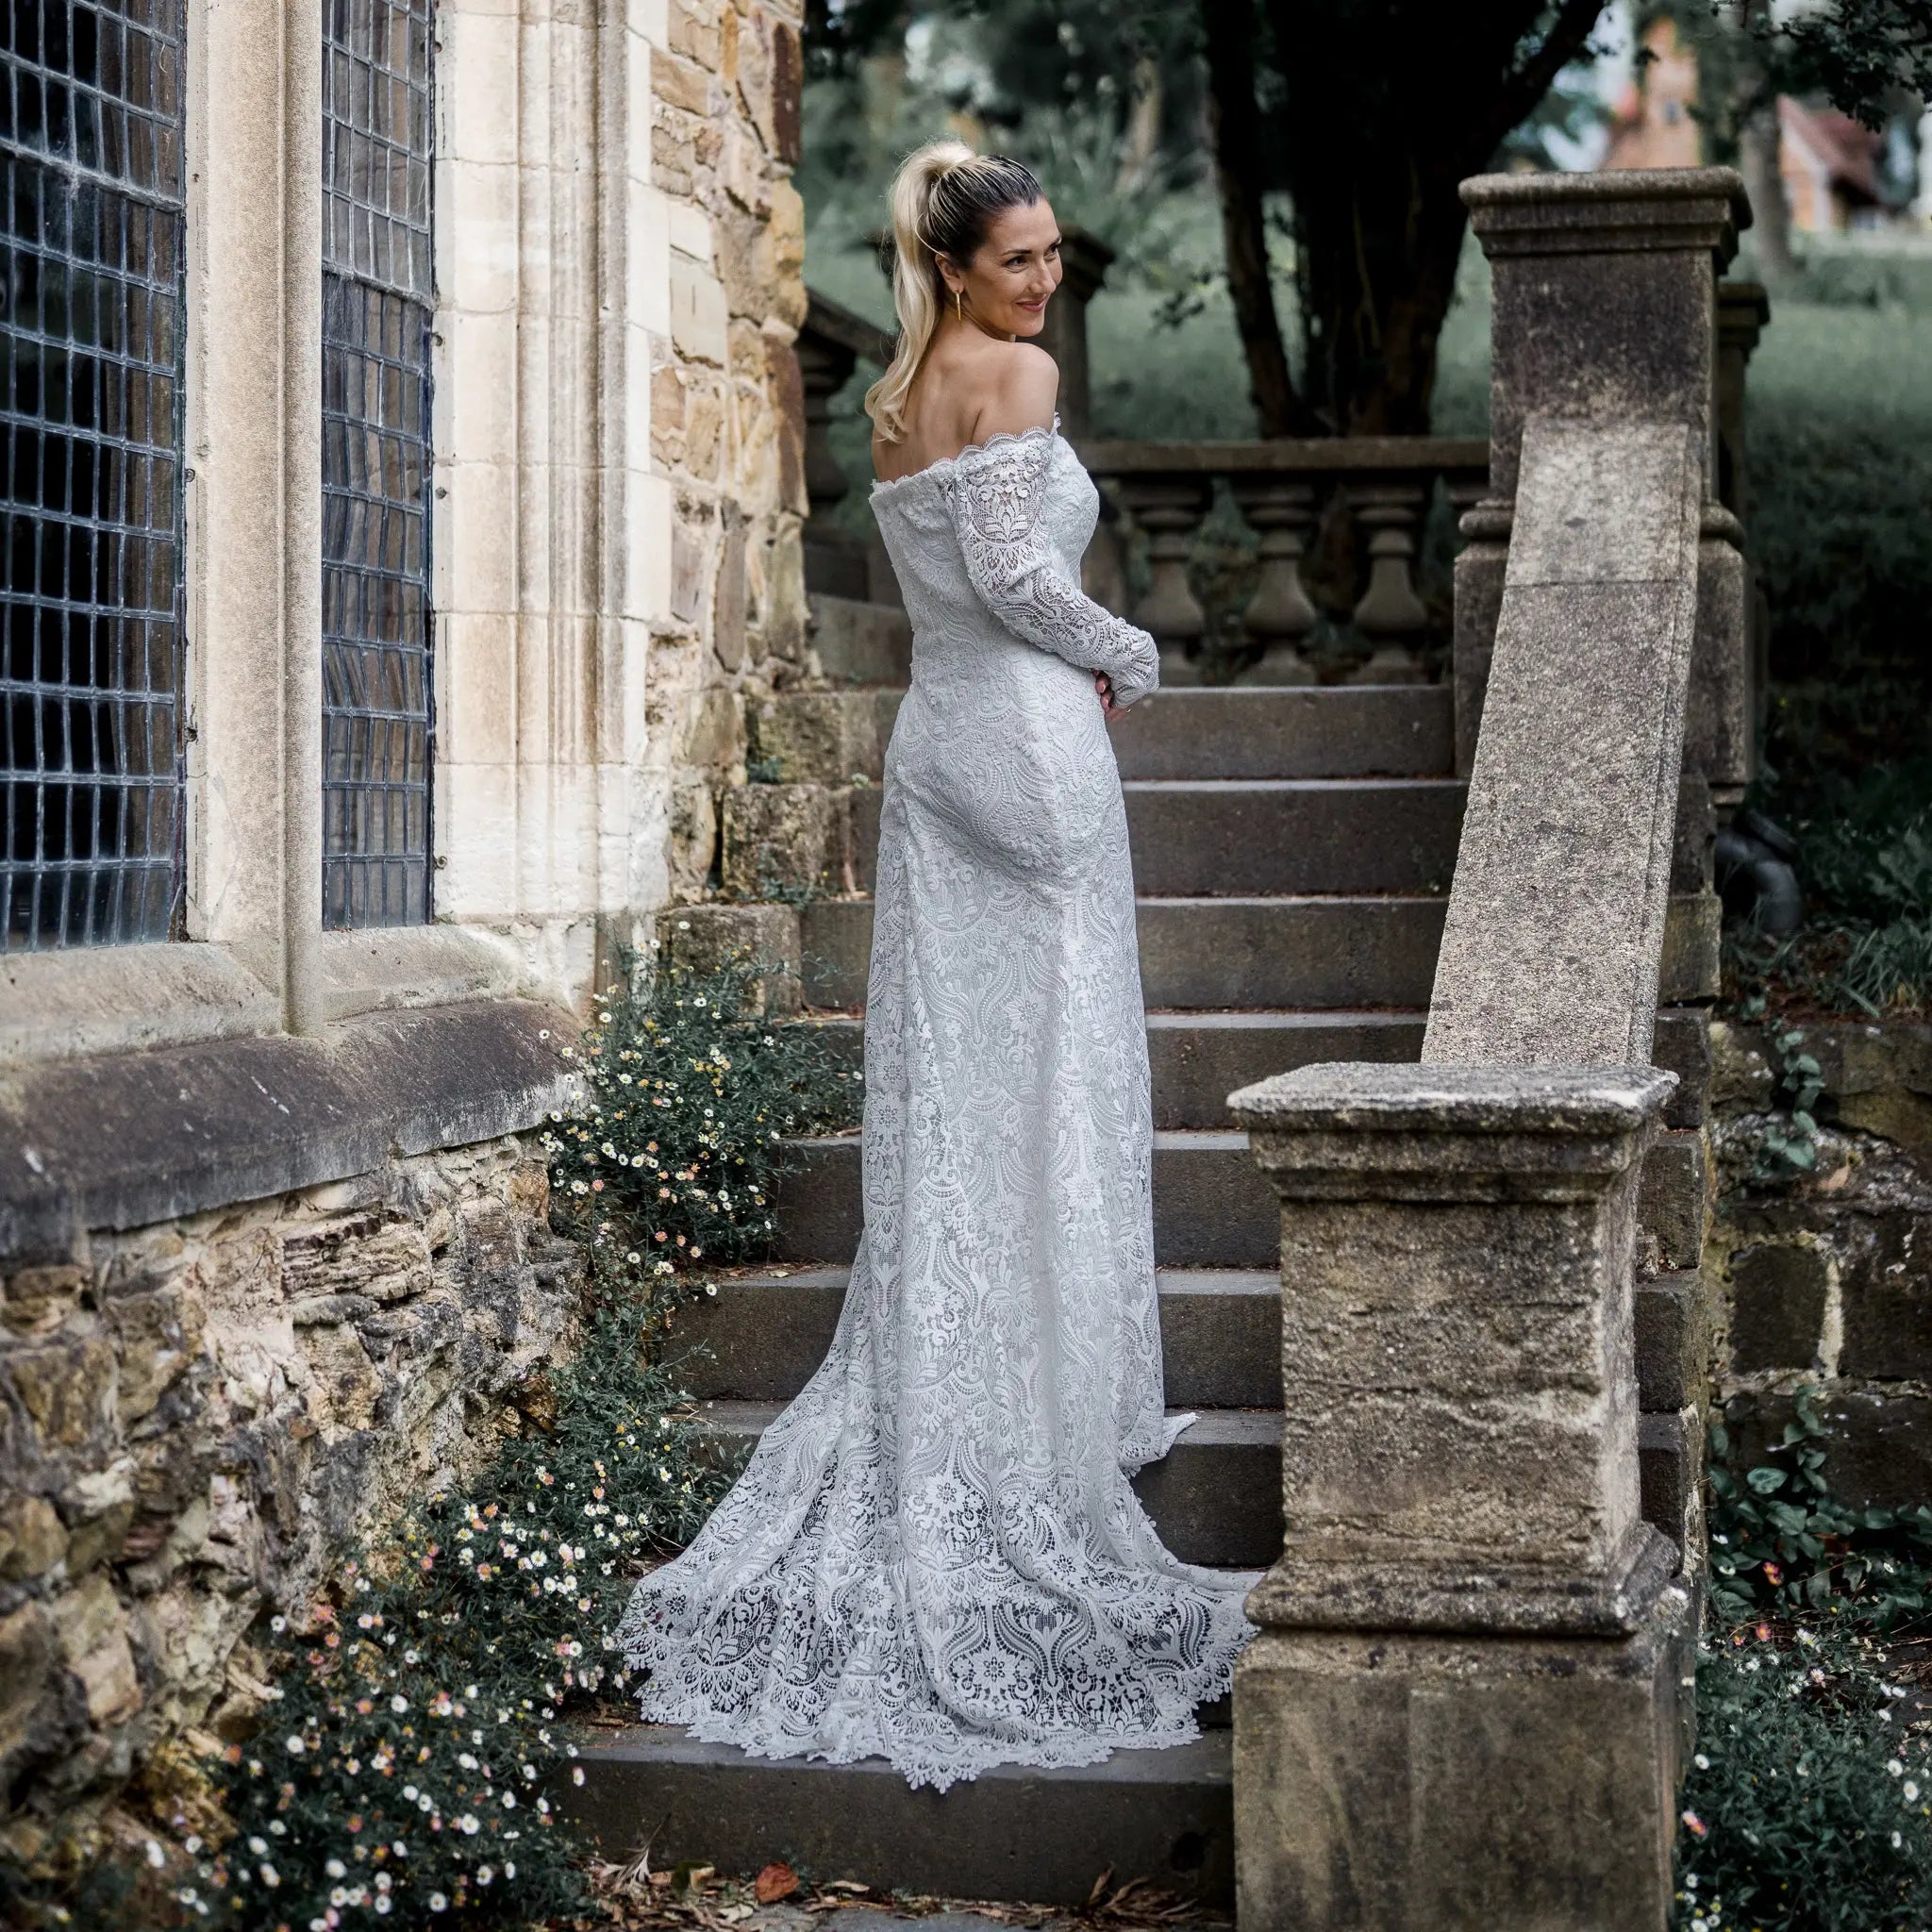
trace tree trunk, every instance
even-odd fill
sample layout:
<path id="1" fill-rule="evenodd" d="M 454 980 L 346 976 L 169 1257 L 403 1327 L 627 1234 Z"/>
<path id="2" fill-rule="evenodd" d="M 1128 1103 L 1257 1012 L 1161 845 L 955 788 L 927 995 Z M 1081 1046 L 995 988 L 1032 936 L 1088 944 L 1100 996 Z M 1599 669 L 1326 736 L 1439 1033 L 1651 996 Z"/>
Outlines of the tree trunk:
<path id="1" fill-rule="evenodd" d="M 1547 0 L 1268 0 L 1274 60 L 1288 92 L 1278 121 L 1294 212 L 1307 358 L 1301 384 L 1303 404 L 1340 435 L 1424 434 L 1430 426 L 1440 333 L 1450 306 L 1467 220 L 1458 183 L 1490 165 L 1504 136 L 1534 108 L 1561 66 L 1582 47 L 1601 12 L 1603 0 L 1564 0 L 1552 17 Z M 1541 23 L 1545 35 L 1525 53 L 1524 36 Z"/>
<path id="2" fill-rule="evenodd" d="M 1323 425 L 1308 412 L 1291 379 L 1272 288 L 1263 202 L 1264 149 L 1255 92 L 1256 37 L 1252 0 L 1201 0 L 1209 80 L 1209 117 L 1223 219 L 1226 272 L 1239 332 L 1250 375 L 1251 394 L 1260 435 L 1268 439 L 1322 433 Z"/>

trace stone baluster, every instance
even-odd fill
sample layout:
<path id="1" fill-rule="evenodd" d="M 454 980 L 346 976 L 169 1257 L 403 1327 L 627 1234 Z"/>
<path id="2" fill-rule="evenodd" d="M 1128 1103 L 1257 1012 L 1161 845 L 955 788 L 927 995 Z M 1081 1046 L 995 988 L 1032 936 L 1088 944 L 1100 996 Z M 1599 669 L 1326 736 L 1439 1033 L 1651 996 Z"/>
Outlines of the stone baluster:
<path id="1" fill-rule="evenodd" d="M 1153 634 L 1159 647 L 1161 683 L 1170 686 L 1200 683 L 1200 668 L 1192 650 L 1207 634 L 1208 618 L 1189 581 L 1187 568 L 1194 538 L 1211 501 L 1211 484 L 1205 478 L 1189 475 L 1150 474 L 1120 477 L 1117 490 L 1124 506 L 1145 535 L 1149 568 L 1148 587 L 1132 613 L 1132 621 Z"/>
<path id="2" fill-rule="evenodd" d="M 1348 680 L 1357 685 L 1413 684 L 1428 681 L 1412 641 L 1428 627 L 1427 613 L 1414 587 L 1419 531 L 1429 497 L 1426 481 L 1377 480 L 1350 486 L 1349 498 L 1357 521 L 1369 531 L 1370 575 L 1368 585 L 1353 614 L 1356 626 L 1374 644 L 1371 657 Z"/>
<path id="3" fill-rule="evenodd" d="M 1300 686 L 1317 683 L 1316 674 L 1299 646 L 1315 625 L 1317 614 L 1301 581 L 1300 563 L 1314 519 L 1315 488 L 1311 482 L 1266 475 L 1235 475 L 1230 482 L 1237 503 L 1259 539 L 1260 569 L 1257 586 L 1242 616 L 1246 635 L 1264 643 L 1263 656 L 1245 675 L 1245 681 L 1259 685 Z"/>

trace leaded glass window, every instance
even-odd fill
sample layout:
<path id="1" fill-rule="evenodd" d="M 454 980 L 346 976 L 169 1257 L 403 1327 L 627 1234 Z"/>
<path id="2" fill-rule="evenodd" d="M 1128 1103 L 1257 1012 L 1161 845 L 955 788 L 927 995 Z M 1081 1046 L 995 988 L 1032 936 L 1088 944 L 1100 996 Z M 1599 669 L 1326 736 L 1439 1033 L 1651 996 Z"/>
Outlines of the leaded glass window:
<path id="1" fill-rule="evenodd" d="M 6 197 L 0 264 L 0 516 L 5 518 L 5 658 L 0 666 L 6 846 L 0 852 L 0 952 L 167 939 L 175 933 L 182 905 L 182 391 L 185 255 L 183 16 L 180 0 L 0 0 L 10 31 L 0 50 L 0 178 Z"/>
<path id="2" fill-rule="evenodd" d="M 340 928 L 422 923 L 429 916 L 431 687 L 429 582 L 432 54 L 430 0 L 325 0 L 323 402 L 324 570 L 324 924 Z"/>

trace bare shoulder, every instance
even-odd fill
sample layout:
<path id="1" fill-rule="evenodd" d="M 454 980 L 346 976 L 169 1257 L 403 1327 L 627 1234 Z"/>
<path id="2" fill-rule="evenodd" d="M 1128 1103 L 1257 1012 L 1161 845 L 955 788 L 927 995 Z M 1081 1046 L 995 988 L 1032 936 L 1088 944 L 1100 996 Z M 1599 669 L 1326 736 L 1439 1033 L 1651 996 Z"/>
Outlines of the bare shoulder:
<path id="1" fill-rule="evenodd" d="M 984 371 L 986 389 L 974 429 L 975 440 L 1051 425 L 1058 393 L 1058 370 L 1051 355 L 1036 343 L 1017 342 L 990 342 Z"/>

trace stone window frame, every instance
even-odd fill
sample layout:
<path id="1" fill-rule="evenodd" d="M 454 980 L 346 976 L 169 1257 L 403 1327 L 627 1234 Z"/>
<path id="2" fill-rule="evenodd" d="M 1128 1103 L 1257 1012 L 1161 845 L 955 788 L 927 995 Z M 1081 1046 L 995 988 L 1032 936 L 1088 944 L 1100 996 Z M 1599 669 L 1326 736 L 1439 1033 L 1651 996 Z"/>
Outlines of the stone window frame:
<path id="1" fill-rule="evenodd" d="M 668 618 L 673 494 L 649 451 L 650 338 L 670 333 L 671 211 L 649 174 L 649 61 L 667 32 L 661 0 L 605 32 L 558 17 L 533 28 L 502 0 L 440 0 L 437 10 L 433 604 L 440 692 L 434 771 L 436 922 L 417 926 L 324 931 L 321 883 L 321 2 L 188 0 L 187 605 L 186 937 L 171 941 L 0 956 L 0 1064 L 17 1066 L 279 1033 L 313 1035 L 359 1014 L 490 997 L 567 997 L 590 982 L 612 938 L 629 937 L 635 773 L 644 734 L 644 674 L 650 632 Z M 581 167 L 581 102 L 616 150 L 596 168 Z"/>

